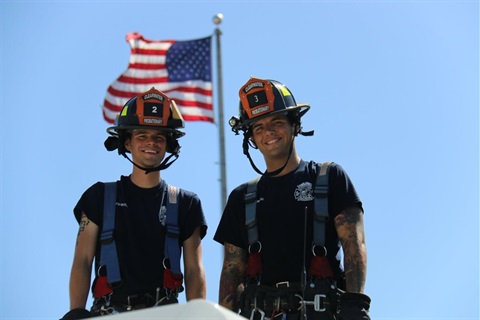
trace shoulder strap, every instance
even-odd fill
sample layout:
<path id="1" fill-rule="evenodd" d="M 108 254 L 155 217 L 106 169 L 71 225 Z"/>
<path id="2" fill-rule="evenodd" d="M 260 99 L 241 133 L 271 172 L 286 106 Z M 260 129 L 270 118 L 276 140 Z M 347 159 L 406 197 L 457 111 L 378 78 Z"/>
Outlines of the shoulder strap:
<path id="1" fill-rule="evenodd" d="M 328 188 L 329 172 L 330 166 L 332 162 L 325 162 L 321 164 L 317 164 L 317 176 L 314 191 L 315 202 L 314 205 L 315 214 L 314 225 L 314 237 L 313 241 L 315 246 L 325 246 L 325 223 L 327 220 L 329 215 L 328 210 Z"/>
<path id="2" fill-rule="evenodd" d="M 180 255 L 181 257 L 180 249 L 178 241 L 179 236 L 178 215 L 178 197 L 179 189 L 174 186 L 167 185 L 166 187 L 168 191 L 167 196 L 166 209 L 166 226 L 165 249 L 164 251 L 165 257 L 169 259 L 171 272 L 174 274 L 178 274 L 182 275 L 180 264 Z"/>
<path id="3" fill-rule="evenodd" d="M 256 218 L 256 206 L 257 202 L 256 201 L 257 186 L 260 176 L 251 180 L 247 183 L 247 189 L 245 195 L 245 224 L 247 229 L 249 246 L 258 241 L 259 237 L 258 236 L 258 230 Z"/>
<path id="4" fill-rule="evenodd" d="M 108 283 L 112 284 L 121 281 L 120 269 L 119 268 L 117 253 L 114 237 L 115 219 L 116 204 L 117 184 L 116 182 L 109 182 L 104 184 L 105 188 L 104 193 L 104 201 L 103 224 L 101 236 L 101 245 L 100 264 L 101 266 L 105 265 L 107 269 L 107 275 Z"/>

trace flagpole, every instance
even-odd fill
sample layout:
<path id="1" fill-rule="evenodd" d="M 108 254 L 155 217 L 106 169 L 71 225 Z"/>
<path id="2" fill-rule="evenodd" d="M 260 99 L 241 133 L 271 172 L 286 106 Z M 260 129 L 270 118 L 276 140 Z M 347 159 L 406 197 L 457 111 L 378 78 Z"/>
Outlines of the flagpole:
<path id="1" fill-rule="evenodd" d="M 220 154 L 220 178 L 221 190 L 220 194 L 221 202 L 221 213 L 225 209 L 227 195 L 226 178 L 225 142 L 224 131 L 223 99 L 223 84 L 222 75 L 221 52 L 221 48 L 220 37 L 222 33 L 220 29 L 215 27 L 216 41 L 217 67 L 217 85 L 218 117 L 219 138 Z M 213 17 L 213 24 L 220 25 L 223 19 L 223 14 L 219 13 Z"/>

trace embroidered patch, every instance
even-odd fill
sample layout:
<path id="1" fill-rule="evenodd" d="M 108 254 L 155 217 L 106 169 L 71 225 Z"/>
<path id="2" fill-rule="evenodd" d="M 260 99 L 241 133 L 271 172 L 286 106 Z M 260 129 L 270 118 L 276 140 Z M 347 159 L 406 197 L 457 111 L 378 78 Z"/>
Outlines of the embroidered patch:
<path id="1" fill-rule="evenodd" d="M 163 227 L 164 225 L 165 227 L 166 217 L 166 207 L 164 206 L 162 206 L 159 211 L 158 218 L 159 216 L 159 221 Z"/>
<path id="2" fill-rule="evenodd" d="M 314 200 L 313 193 L 312 184 L 309 182 L 305 182 L 300 184 L 296 187 L 295 193 L 294 191 L 294 196 L 297 201 L 309 201 Z"/>

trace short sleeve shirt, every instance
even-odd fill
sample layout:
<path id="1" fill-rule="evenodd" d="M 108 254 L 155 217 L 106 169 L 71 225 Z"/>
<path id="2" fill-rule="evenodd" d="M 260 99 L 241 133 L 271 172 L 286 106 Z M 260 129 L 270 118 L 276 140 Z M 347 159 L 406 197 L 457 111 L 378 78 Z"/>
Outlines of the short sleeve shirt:
<path id="1" fill-rule="evenodd" d="M 158 186 L 146 189 L 138 187 L 127 176 L 122 176 L 117 186 L 117 194 L 114 235 L 122 280 L 122 285 L 115 289 L 114 294 L 126 295 L 139 294 L 152 291 L 163 286 L 163 267 L 165 236 L 166 201 L 166 183 L 162 180 Z M 206 234 L 207 226 L 200 200 L 196 194 L 179 188 L 178 224 L 180 229 L 179 240 L 179 246 L 192 235 L 197 227 L 201 227 L 201 238 Z M 98 182 L 84 192 L 74 209 L 75 217 L 79 222 L 83 213 L 102 230 L 103 224 L 104 183 Z M 99 234 L 95 258 L 95 270 L 99 269 L 101 247 Z"/>
<path id="2" fill-rule="evenodd" d="M 302 160 L 298 167 L 293 171 L 285 175 L 277 177 L 262 176 L 257 185 L 257 196 L 256 215 L 259 237 L 262 247 L 262 262 L 263 270 L 261 276 L 262 283 L 270 285 L 284 281 L 299 282 L 304 265 L 303 258 L 305 249 L 306 260 L 305 262 L 307 270 L 312 257 L 311 246 L 313 239 L 313 206 L 314 202 L 313 189 L 315 185 L 316 174 L 315 163 Z M 348 206 L 359 206 L 363 211 L 361 201 L 349 177 L 340 165 L 332 163 L 329 172 L 329 190 L 328 197 L 329 217 L 326 223 L 326 246 L 329 259 L 337 277 L 341 276 L 340 260 L 337 256 L 340 247 L 337 233 L 334 224 L 334 218 Z M 233 190 L 230 194 L 223 214 L 213 239 L 221 244 L 229 243 L 238 247 L 248 250 L 248 241 L 247 230 L 245 226 L 245 204 L 244 197 L 248 184 L 244 183 Z M 307 226 L 305 229 L 305 219 L 307 219 Z"/>

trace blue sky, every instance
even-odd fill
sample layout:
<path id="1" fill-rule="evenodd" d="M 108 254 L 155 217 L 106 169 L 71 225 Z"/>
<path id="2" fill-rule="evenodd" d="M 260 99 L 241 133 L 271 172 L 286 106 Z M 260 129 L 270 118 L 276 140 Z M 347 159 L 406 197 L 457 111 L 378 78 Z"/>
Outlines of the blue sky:
<path id="1" fill-rule="evenodd" d="M 306 160 L 335 161 L 347 170 L 363 200 L 369 261 L 366 293 L 372 297 L 371 319 L 479 319 L 479 2 L 473 1 L 224 1 L 1 1 L 0 6 L 0 164 L 0 319 L 58 319 L 69 309 L 68 282 L 78 227 L 71 211 L 84 190 L 97 181 L 112 181 L 131 172 L 131 163 L 103 147 L 108 124 L 102 119 L 101 106 L 107 87 L 127 68 L 130 51 L 124 35 L 135 30 L 151 40 L 189 40 L 214 34 L 212 17 L 220 11 L 225 17 L 222 25 L 223 96 L 225 121 L 237 113 L 239 87 L 252 75 L 279 80 L 290 88 L 298 102 L 309 102 L 312 107 L 303 119 L 304 130 L 315 130 L 314 137 L 298 137 L 297 144 L 301 157 Z M 196 192 L 202 200 L 209 227 L 203 246 L 208 285 L 206 298 L 216 303 L 223 248 L 212 240 L 221 212 L 218 125 L 204 122 L 187 122 L 179 160 L 161 175 L 167 182 Z M 256 176 L 241 148 L 241 136 L 235 136 L 226 125 L 225 131 L 228 192 L 241 183 Z M 263 164 L 258 154 L 252 152 L 260 169 Z"/>

